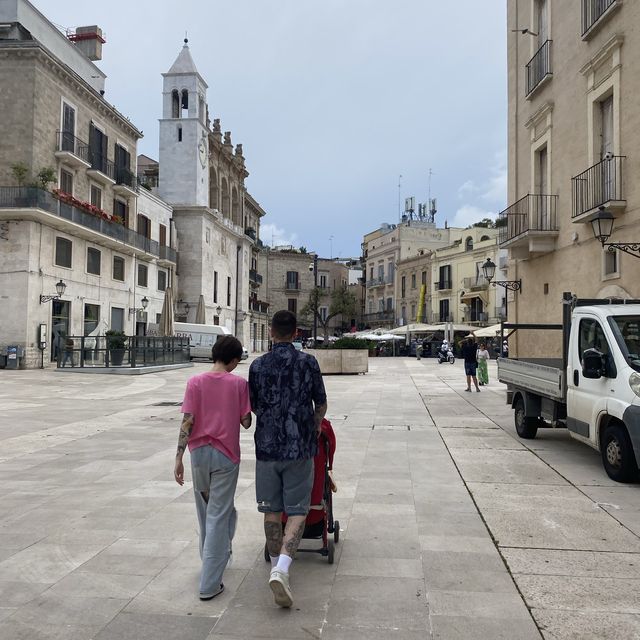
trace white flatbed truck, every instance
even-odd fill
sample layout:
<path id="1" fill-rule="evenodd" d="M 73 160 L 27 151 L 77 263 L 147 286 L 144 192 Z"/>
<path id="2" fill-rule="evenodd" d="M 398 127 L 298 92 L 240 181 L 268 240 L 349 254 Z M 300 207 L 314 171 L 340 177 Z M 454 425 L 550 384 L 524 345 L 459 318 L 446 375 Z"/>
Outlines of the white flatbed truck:
<path id="1" fill-rule="evenodd" d="M 507 401 L 513 407 L 516 431 L 521 438 L 535 438 L 539 428 L 565 426 L 574 438 L 600 451 L 605 471 L 614 481 L 627 482 L 637 479 L 640 456 L 640 301 L 579 300 L 570 293 L 563 293 L 563 324 L 557 325 L 503 323 L 503 331 L 552 329 L 562 332 L 562 360 L 538 359 L 530 361 L 511 358 L 498 358 L 498 379 L 507 385 Z"/>

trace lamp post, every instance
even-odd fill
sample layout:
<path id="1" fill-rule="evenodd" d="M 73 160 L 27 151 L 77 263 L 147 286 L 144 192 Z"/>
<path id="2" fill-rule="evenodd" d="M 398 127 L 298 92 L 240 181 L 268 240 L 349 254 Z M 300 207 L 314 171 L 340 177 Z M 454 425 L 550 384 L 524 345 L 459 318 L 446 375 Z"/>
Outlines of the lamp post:
<path id="1" fill-rule="evenodd" d="M 42 304 L 50 301 L 59 299 L 64 293 L 66 289 L 66 283 L 61 279 L 55 285 L 57 295 L 40 295 L 40 304 Z"/>
<path id="2" fill-rule="evenodd" d="M 522 279 L 510 281 L 492 281 L 495 275 L 496 265 L 489 257 L 486 261 L 482 266 L 482 269 L 485 279 L 494 286 L 498 285 L 508 290 L 517 291 L 521 291 L 522 287 Z M 508 299 L 505 295 L 505 315 L 508 321 Z"/>
<path id="3" fill-rule="evenodd" d="M 614 216 L 601 205 L 596 216 L 591 221 L 592 228 L 595 238 L 601 242 L 603 249 L 606 248 L 610 253 L 616 250 L 620 250 L 636 257 L 640 257 L 640 242 L 618 243 L 611 243 L 607 242 L 613 231 L 614 220 Z"/>
<path id="4" fill-rule="evenodd" d="M 314 253 L 313 258 L 313 263 L 309 263 L 309 270 L 313 272 L 314 280 L 313 303 L 314 308 L 313 323 L 313 329 L 314 349 L 317 345 L 317 327 L 318 305 L 318 293 L 317 289 L 318 285 L 318 255 Z"/>
<path id="5" fill-rule="evenodd" d="M 135 307 L 129 308 L 129 315 L 134 315 L 141 311 L 145 310 L 147 308 L 149 301 L 146 296 L 142 298 L 141 303 L 141 307 Z"/>

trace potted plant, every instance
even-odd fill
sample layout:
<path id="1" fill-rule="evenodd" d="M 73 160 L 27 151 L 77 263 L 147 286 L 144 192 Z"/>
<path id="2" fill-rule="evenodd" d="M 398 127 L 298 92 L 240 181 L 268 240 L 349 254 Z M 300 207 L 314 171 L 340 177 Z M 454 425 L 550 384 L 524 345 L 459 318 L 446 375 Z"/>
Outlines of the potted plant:
<path id="1" fill-rule="evenodd" d="M 124 357 L 127 338 L 125 332 L 116 330 L 109 330 L 105 332 L 106 340 L 106 345 L 108 350 L 110 362 L 111 365 L 118 366 L 122 365 Z"/>

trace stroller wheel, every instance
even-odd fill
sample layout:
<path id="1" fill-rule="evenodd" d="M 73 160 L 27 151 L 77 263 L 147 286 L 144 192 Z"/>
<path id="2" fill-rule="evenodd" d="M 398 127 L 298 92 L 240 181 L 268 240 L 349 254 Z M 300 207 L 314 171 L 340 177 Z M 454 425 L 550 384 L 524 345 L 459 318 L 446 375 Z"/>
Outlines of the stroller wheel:
<path id="1" fill-rule="evenodd" d="M 333 565 L 334 561 L 334 556 L 335 550 L 334 541 L 330 539 L 328 541 L 328 563 Z"/>
<path id="2" fill-rule="evenodd" d="M 334 529 L 333 533 L 334 541 L 336 544 L 340 541 L 339 540 L 340 525 L 338 520 L 334 521 Z"/>
<path id="3" fill-rule="evenodd" d="M 267 545 L 265 542 L 264 551 L 264 558 L 266 562 L 270 562 L 270 556 Z"/>

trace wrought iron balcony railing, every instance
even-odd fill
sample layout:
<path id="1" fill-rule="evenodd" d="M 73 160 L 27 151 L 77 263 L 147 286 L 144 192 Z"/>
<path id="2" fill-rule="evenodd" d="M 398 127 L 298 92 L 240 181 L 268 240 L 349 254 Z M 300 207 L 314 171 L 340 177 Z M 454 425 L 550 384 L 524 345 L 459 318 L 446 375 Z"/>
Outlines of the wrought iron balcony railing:
<path id="1" fill-rule="evenodd" d="M 114 162 L 96 152 L 92 151 L 89 147 L 89 161 L 92 169 L 99 171 L 110 179 L 115 181 L 115 166 Z"/>
<path id="2" fill-rule="evenodd" d="M 115 167 L 114 171 L 116 184 L 125 186 L 130 188 L 135 191 L 139 190 L 138 189 L 138 182 L 136 174 L 132 173 L 129 169 L 122 167 Z"/>
<path id="3" fill-rule="evenodd" d="M 617 0 L 582 0 L 582 19 L 581 23 L 582 29 L 582 36 L 584 36 L 601 18 L 612 6 L 617 4 Z"/>
<path id="4" fill-rule="evenodd" d="M 547 231 L 558 231 L 557 212 L 557 196 L 553 195 L 533 194 L 528 194 L 506 209 L 499 214 L 497 224 L 499 228 L 499 243 L 503 244 L 529 232 L 534 231 L 542 232 Z"/>
<path id="5" fill-rule="evenodd" d="M 82 210 L 75 206 L 64 202 L 56 198 L 50 192 L 34 187 L 0 187 L 0 209 L 8 208 L 12 209 L 19 208 L 40 209 L 54 215 L 106 236 L 124 243 L 158 257 L 160 253 L 159 243 L 144 236 L 118 223 Z"/>
<path id="6" fill-rule="evenodd" d="M 488 287 L 488 282 L 484 276 L 479 275 L 474 277 L 465 277 L 463 280 L 463 288 L 468 289 L 484 289 Z"/>
<path id="7" fill-rule="evenodd" d="M 572 218 L 585 214 L 611 202 L 625 202 L 623 174 L 625 156 L 609 156 L 572 179 L 572 197 L 573 201 Z"/>
<path id="8" fill-rule="evenodd" d="M 56 151 L 61 152 L 68 152 L 74 155 L 85 163 L 89 163 L 89 145 L 85 142 L 79 139 L 69 132 L 63 131 L 56 131 L 57 138 Z"/>
<path id="9" fill-rule="evenodd" d="M 552 75 L 551 40 L 547 40 L 534 55 L 526 66 L 526 94 L 529 95 L 542 81 L 547 76 Z"/>
<path id="10" fill-rule="evenodd" d="M 452 287 L 452 281 L 450 280 L 442 280 L 434 282 L 434 288 L 441 291 L 444 290 L 450 290 Z"/>
<path id="11" fill-rule="evenodd" d="M 390 310 L 380 311 L 366 314 L 362 315 L 365 322 L 380 321 L 393 321 L 395 318 L 394 310 Z"/>
<path id="12" fill-rule="evenodd" d="M 269 303 L 263 301 L 251 299 L 249 302 L 249 307 L 251 311 L 263 313 L 267 313 L 269 307 Z"/>
<path id="13" fill-rule="evenodd" d="M 249 281 L 254 284 L 260 285 L 263 281 L 263 277 L 260 273 L 259 275 L 256 270 L 251 269 L 249 272 Z"/>

